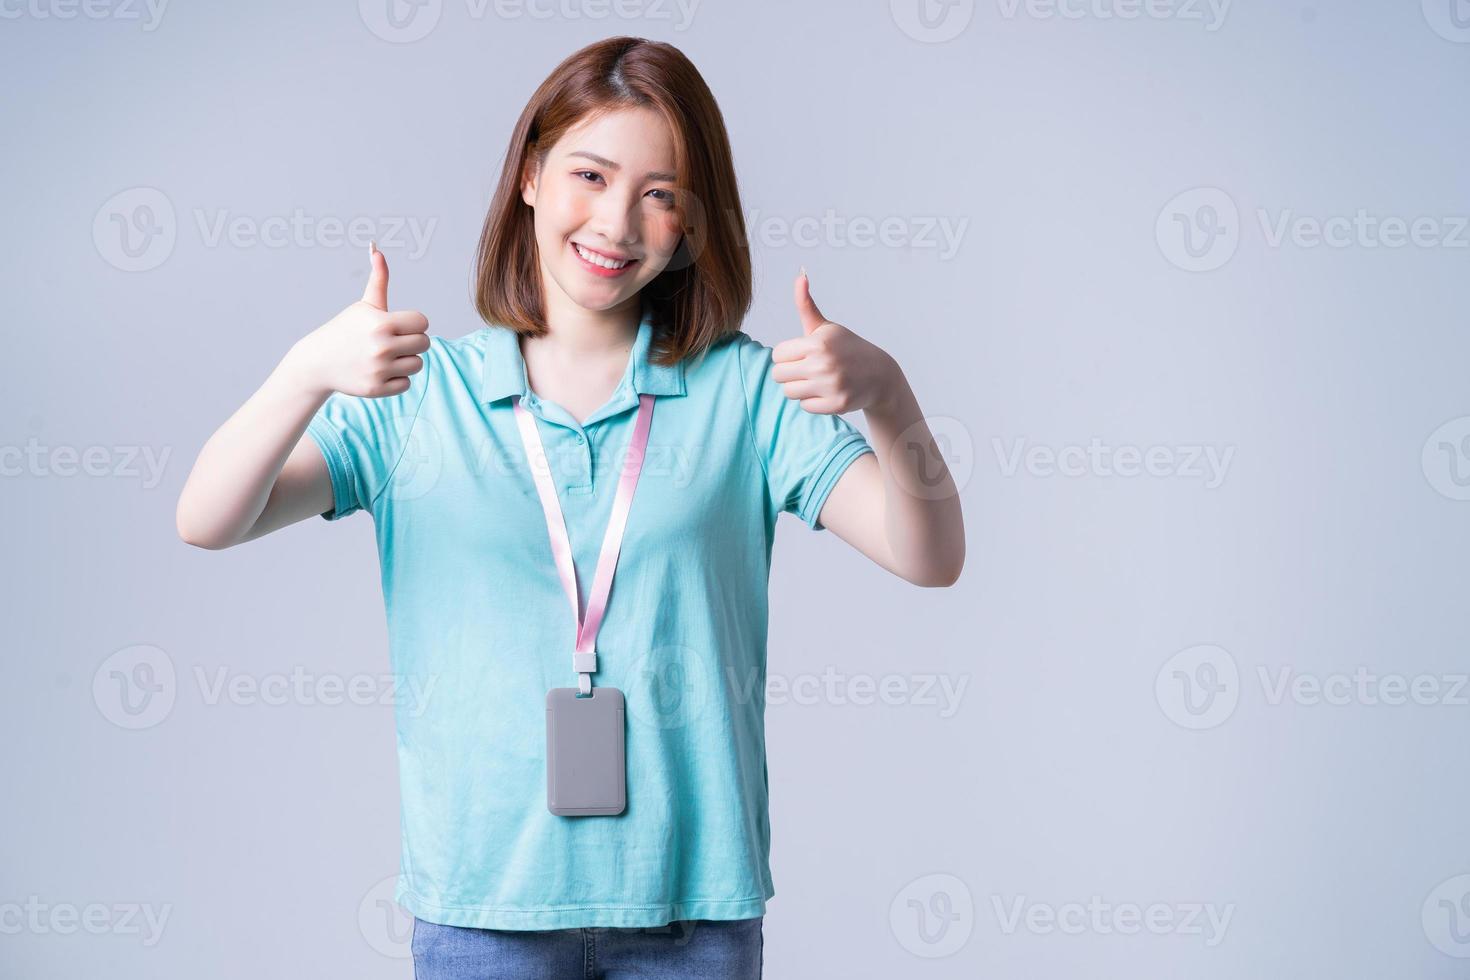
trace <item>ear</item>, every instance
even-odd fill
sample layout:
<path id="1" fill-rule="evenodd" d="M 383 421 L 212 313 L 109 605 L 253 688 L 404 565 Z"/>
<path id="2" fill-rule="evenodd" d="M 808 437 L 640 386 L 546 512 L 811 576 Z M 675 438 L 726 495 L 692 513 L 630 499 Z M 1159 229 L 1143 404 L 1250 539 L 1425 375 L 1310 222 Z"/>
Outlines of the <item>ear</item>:
<path id="1" fill-rule="evenodd" d="M 533 153 L 529 158 L 522 176 L 521 189 L 524 203 L 534 208 L 539 180 L 539 168 Z"/>

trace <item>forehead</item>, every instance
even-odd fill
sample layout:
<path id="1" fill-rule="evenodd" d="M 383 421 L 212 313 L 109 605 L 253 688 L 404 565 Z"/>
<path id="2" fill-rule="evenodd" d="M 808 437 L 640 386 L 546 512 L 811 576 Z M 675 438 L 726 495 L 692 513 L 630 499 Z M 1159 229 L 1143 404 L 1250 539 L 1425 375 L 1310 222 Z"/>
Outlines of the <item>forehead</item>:
<path id="1" fill-rule="evenodd" d="M 566 132 L 553 149 L 553 153 L 565 155 L 580 151 L 591 152 L 621 165 L 624 171 L 635 170 L 639 172 L 649 169 L 672 170 L 674 162 L 674 137 L 662 115 L 652 109 L 629 107 L 594 115 L 580 121 Z"/>

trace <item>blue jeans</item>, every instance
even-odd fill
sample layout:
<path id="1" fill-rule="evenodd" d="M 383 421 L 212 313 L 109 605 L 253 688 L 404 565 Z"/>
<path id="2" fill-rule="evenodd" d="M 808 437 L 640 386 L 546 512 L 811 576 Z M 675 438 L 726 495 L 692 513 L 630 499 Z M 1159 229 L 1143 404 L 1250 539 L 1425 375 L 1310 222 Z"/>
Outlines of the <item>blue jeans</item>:
<path id="1" fill-rule="evenodd" d="M 636 928 L 597 927 L 544 930 L 499 930 L 438 924 L 414 917 L 411 945 L 415 980 L 670 980 L 760 980 L 763 966 L 763 917 L 734 920 L 679 920 L 664 926 Z"/>

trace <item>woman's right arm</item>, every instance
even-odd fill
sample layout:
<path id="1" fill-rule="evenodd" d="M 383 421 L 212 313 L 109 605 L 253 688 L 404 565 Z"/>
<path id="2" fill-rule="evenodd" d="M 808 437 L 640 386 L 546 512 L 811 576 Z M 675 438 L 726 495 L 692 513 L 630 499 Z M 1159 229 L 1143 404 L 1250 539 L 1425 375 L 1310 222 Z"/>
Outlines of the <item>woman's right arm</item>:
<path id="1" fill-rule="evenodd" d="M 332 489 L 326 464 L 313 440 L 304 435 L 309 422 L 333 392 L 376 398 L 400 394 L 409 388 L 409 376 L 423 369 L 422 354 L 429 349 L 428 320 L 418 311 L 387 312 L 388 269 L 383 255 L 373 246 L 370 253 L 373 267 L 363 298 L 295 344 L 262 385 L 205 443 L 183 488 L 176 512 L 177 531 L 184 542 L 213 551 L 230 547 L 332 509 Z"/>

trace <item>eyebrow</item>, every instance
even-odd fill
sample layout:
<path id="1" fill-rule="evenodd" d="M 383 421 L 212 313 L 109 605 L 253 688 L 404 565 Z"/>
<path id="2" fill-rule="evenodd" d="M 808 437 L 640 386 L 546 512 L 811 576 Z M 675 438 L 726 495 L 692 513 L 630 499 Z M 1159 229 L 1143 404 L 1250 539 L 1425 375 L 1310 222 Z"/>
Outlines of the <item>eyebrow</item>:
<path id="1" fill-rule="evenodd" d="M 621 169 L 620 165 L 589 151 L 572 151 L 568 156 L 579 156 L 587 158 L 610 170 L 617 171 Z M 644 176 L 649 180 L 677 183 L 677 179 L 675 174 L 669 172 L 655 171 L 650 171 Z"/>

